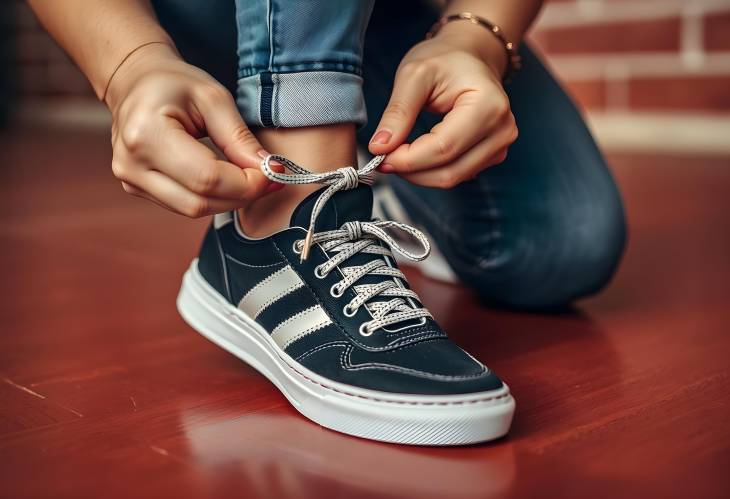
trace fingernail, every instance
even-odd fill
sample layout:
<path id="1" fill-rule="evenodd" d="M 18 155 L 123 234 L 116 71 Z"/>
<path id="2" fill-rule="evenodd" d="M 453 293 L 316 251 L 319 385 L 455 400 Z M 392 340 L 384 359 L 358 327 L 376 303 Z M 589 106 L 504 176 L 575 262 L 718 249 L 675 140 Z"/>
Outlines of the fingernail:
<path id="1" fill-rule="evenodd" d="M 378 170 L 383 173 L 391 173 L 395 171 L 395 169 L 391 164 L 385 163 L 379 166 Z"/>
<path id="2" fill-rule="evenodd" d="M 372 144 L 387 144 L 392 136 L 392 132 L 386 129 L 384 129 L 375 133 L 370 142 Z"/>
<path id="3" fill-rule="evenodd" d="M 269 163 L 273 170 L 279 173 L 285 173 L 285 169 L 283 164 L 275 160 L 270 160 Z M 262 149 L 257 152 L 257 155 L 263 159 L 270 155 L 270 153 L 263 149 Z"/>

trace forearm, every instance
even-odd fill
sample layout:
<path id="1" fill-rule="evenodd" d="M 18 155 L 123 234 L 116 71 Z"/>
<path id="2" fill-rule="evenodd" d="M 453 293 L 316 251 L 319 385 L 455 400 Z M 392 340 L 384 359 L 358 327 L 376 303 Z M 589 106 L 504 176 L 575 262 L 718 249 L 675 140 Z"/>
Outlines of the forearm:
<path id="1" fill-rule="evenodd" d="M 68 0 L 60 1 L 38 0 L 27 0 L 45 28 L 71 57 L 85 74 L 98 97 L 102 98 L 107 85 L 116 67 L 133 50 L 143 44 L 150 42 L 162 42 L 174 48 L 174 44 L 169 36 L 158 23 L 148 0 Z"/>
<path id="2" fill-rule="evenodd" d="M 543 0 L 450 0 L 443 11 L 444 16 L 465 12 L 470 12 L 486 19 L 500 27 L 506 39 L 518 46 L 540 10 Z M 459 21 L 449 23 L 442 28 L 441 32 L 446 35 L 470 38 L 482 55 L 499 73 L 503 73 L 507 64 L 507 58 L 502 44 L 490 33 L 482 27 L 466 22 Z"/>

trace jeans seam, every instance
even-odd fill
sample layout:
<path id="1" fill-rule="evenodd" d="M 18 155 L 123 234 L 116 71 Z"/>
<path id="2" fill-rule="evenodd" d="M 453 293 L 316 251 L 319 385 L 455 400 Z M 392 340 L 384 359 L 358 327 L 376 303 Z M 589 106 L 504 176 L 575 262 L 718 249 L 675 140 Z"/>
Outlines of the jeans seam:
<path id="1" fill-rule="evenodd" d="M 272 80 L 274 83 L 273 87 L 272 100 L 272 115 L 271 117 L 272 125 L 277 127 L 281 125 L 280 108 L 280 99 L 279 95 L 280 91 L 280 83 L 278 74 L 272 74 Z"/>
<path id="2" fill-rule="evenodd" d="M 274 83 L 271 72 L 262 72 L 260 76 L 260 98 L 259 102 L 260 112 L 260 119 L 263 126 L 269 127 L 274 126 L 273 118 L 274 92 Z"/>
<path id="3" fill-rule="evenodd" d="M 273 65 L 268 67 L 260 66 L 255 66 L 243 68 L 238 71 L 238 79 L 241 79 L 257 75 L 265 71 L 276 73 L 294 73 L 317 72 L 343 72 L 362 76 L 362 69 L 359 65 L 350 63 L 327 61 L 305 61 L 294 64 L 287 64 Z"/>
<path id="4" fill-rule="evenodd" d="M 273 0 L 267 0 L 267 24 L 269 39 L 269 62 L 268 69 L 271 73 L 273 67 L 274 57 L 274 50 L 273 27 Z"/>

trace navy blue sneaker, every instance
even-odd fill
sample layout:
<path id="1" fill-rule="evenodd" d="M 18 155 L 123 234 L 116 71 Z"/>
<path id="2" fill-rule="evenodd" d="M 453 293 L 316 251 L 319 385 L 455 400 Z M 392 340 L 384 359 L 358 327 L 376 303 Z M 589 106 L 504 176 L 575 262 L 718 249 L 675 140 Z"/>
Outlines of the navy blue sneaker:
<path id="1" fill-rule="evenodd" d="M 430 243 L 420 231 L 399 222 L 372 220 L 372 174 L 382 159 L 378 157 L 359 170 L 348 167 L 317 175 L 277 155 L 263 160 L 262 169 L 271 180 L 288 184 L 319 183 L 327 185 L 302 201 L 291 217 L 290 227 L 265 238 L 255 239 L 245 236 L 234 213 L 216 215 L 204 239 L 200 253 L 186 272 L 177 303 L 181 315 L 194 329 L 264 374 L 304 416 L 327 428 L 365 438 L 398 443 L 430 445 L 456 445 L 486 441 L 505 435 L 509 429 L 515 405 L 508 388 L 494 373 L 451 341 L 424 307 L 395 262 L 393 251 L 413 261 L 427 257 Z M 400 230 L 420 243 L 423 251 L 417 254 L 402 247 L 392 234 Z M 285 165 L 292 173 L 276 173 L 269 166 L 273 159 Z"/>

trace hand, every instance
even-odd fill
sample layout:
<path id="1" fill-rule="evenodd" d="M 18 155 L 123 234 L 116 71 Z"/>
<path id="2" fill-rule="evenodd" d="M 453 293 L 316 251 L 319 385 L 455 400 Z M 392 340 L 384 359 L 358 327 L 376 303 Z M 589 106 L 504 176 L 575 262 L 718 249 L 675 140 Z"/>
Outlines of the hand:
<path id="1" fill-rule="evenodd" d="M 170 46 L 155 44 L 141 48 L 122 64 L 110 83 L 106 101 L 112 113 L 113 172 L 128 193 L 148 199 L 173 211 L 191 217 L 199 217 L 239 208 L 245 201 L 255 199 L 282 186 L 271 183 L 259 170 L 260 155 L 265 155 L 260 144 L 243 122 L 228 91 L 205 72 L 184 62 Z M 196 139 L 208 135 L 229 161 L 219 160 L 214 152 Z"/>
<path id="2" fill-rule="evenodd" d="M 484 28 L 459 23 L 458 29 L 447 32 L 447 24 L 437 36 L 415 46 L 406 54 L 397 71 L 392 96 L 369 146 L 372 154 L 387 154 L 380 171 L 397 173 L 413 183 L 430 187 L 449 188 L 474 177 L 483 169 L 501 162 L 506 158 L 507 148 L 518 136 L 514 117 L 511 112 L 508 98 L 501 84 L 501 68 L 507 62 L 502 48 L 486 30 L 476 34 L 468 30 Z M 404 143 L 419 113 L 423 109 L 445 115 L 442 121 L 410 144 Z"/>

